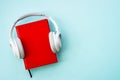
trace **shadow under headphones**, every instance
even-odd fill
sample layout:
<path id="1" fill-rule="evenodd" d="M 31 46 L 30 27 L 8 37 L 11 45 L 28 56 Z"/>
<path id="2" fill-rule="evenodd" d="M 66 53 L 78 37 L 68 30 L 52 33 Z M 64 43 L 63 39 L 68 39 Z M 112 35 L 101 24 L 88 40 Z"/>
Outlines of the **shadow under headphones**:
<path id="1" fill-rule="evenodd" d="M 55 21 L 50 17 L 45 15 L 46 14 L 32 13 L 30 14 L 28 14 L 23 16 L 16 20 L 16 21 L 10 29 L 9 35 L 10 41 L 10 45 L 12 48 L 14 53 L 18 58 L 23 59 L 25 55 L 24 52 L 24 48 L 23 48 L 21 40 L 17 37 L 16 39 L 13 39 L 13 34 L 12 36 L 13 32 L 13 31 L 18 21 L 19 22 L 20 20 L 24 20 L 22 19 L 32 16 L 42 16 L 46 18 L 52 22 L 55 28 L 56 32 L 49 32 L 49 41 L 51 49 L 53 53 L 59 52 L 61 47 L 62 47 L 61 42 L 61 34 L 59 30 L 59 28 Z"/>

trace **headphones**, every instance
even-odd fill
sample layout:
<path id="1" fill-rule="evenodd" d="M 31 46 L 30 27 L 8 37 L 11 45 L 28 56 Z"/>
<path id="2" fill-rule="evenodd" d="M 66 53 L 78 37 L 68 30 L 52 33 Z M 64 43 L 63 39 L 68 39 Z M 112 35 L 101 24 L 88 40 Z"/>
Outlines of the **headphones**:
<path id="1" fill-rule="evenodd" d="M 52 22 L 55 28 L 56 32 L 49 32 L 49 41 L 52 52 L 55 53 L 59 52 L 61 47 L 62 47 L 61 42 L 61 34 L 59 30 L 59 28 L 55 21 L 50 17 L 45 15 L 46 14 L 32 13 L 30 14 L 28 14 L 23 16 L 16 20 L 16 21 L 10 29 L 9 37 L 10 39 L 10 45 L 13 50 L 14 53 L 18 58 L 23 59 L 25 55 L 24 53 L 24 49 L 22 45 L 22 43 L 20 39 L 20 38 L 17 37 L 16 39 L 13 39 L 13 34 L 12 36 L 13 32 L 13 31 L 18 21 L 19 23 L 20 20 L 24 20 L 22 19 L 32 16 L 42 16 L 46 18 Z"/>

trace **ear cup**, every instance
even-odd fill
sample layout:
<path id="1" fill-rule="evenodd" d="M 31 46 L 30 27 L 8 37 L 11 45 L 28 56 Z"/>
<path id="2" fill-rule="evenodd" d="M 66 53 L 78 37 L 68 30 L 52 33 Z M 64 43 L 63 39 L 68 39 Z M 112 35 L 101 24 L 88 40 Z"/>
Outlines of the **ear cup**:
<path id="1" fill-rule="evenodd" d="M 62 45 L 61 44 L 61 34 L 57 32 L 54 37 L 55 45 L 57 52 L 59 52 Z"/>
<path id="2" fill-rule="evenodd" d="M 24 52 L 22 44 L 20 39 L 18 37 L 15 41 L 14 39 L 14 43 L 13 50 L 15 54 L 18 58 L 23 59 L 24 57 Z"/>
<path id="3" fill-rule="evenodd" d="M 59 41 L 56 40 L 57 38 L 55 33 L 53 31 L 53 36 L 55 48 L 58 53 L 59 49 L 58 44 L 60 43 L 56 43 Z"/>
<path id="4" fill-rule="evenodd" d="M 51 32 L 49 34 L 49 40 L 51 49 L 55 54 L 57 51 L 55 47 L 54 34 L 55 33 Z"/>
<path id="5" fill-rule="evenodd" d="M 56 35 L 54 32 L 50 32 L 49 35 L 49 39 L 51 48 L 54 53 L 59 52 L 61 47 L 61 42 L 60 33 L 56 33 Z"/>

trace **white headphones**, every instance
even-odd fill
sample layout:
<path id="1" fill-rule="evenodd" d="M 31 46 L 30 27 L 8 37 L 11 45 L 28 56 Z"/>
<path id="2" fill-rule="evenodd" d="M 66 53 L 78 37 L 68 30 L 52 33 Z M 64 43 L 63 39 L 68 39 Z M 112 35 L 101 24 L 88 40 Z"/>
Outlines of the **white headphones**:
<path id="1" fill-rule="evenodd" d="M 9 35 L 10 39 L 10 44 L 12 48 L 14 53 L 18 58 L 23 59 L 25 55 L 24 52 L 24 48 L 23 48 L 21 40 L 19 38 L 15 39 L 13 39 L 13 36 L 12 36 L 15 25 L 16 27 L 17 22 L 18 22 L 23 19 L 31 16 L 42 16 L 46 18 L 52 22 L 55 28 L 56 32 L 57 33 L 53 32 L 49 32 L 49 40 L 51 49 L 53 52 L 54 53 L 59 52 L 61 47 L 62 47 L 61 42 L 61 33 L 59 31 L 58 25 L 56 23 L 52 18 L 43 14 L 35 13 L 30 13 L 32 14 L 28 14 L 21 17 L 17 20 L 16 21 L 12 27 L 11 27 Z"/>

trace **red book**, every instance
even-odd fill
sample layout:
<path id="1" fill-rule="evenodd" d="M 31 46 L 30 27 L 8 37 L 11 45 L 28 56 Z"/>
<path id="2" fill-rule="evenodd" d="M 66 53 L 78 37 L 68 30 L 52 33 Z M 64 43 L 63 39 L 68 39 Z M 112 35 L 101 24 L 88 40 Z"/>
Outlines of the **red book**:
<path id="1" fill-rule="evenodd" d="M 53 53 L 50 47 L 49 38 L 49 34 L 50 30 L 49 26 L 48 21 L 47 19 L 42 19 L 44 20 L 40 20 L 24 24 L 16 26 L 16 31 L 18 36 L 22 42 L 22 43 L 24 50 L 25 55 L 24 62 L 25 68 L 28 70 L 32 68 L 33 68 L 49 64 L 56 63 L 57 61 L 57 57 L 55 53 Z"/>

